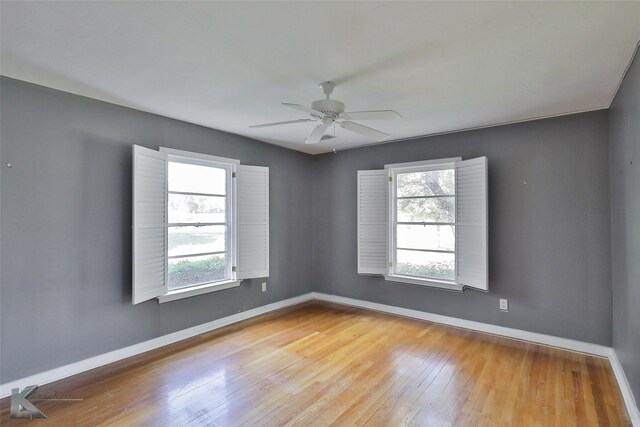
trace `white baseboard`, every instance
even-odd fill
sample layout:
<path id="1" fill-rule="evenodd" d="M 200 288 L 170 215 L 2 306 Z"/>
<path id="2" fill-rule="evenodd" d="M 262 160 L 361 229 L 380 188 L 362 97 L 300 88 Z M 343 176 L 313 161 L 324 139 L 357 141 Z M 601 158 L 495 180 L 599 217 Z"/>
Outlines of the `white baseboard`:
<path id="1" fill-rule="evenodd" d="M 609 359 L 615 376 L 624 399 L 626 407 L 630 417 L 633 427 L 640 427 L 640 411 L 638 407 L 631 388 L 614 349 L 612 349 Z"/>
<path id="2" fill-rule="evenodd" d="M 564 349 L 572 351 L 605 357 L 609 359 L 634 427 L 640 427 L 640 414 L 630 387 L 614 350 L 605 346 L 516 329 L 446 316 L 362 300 L 313 292 L 252 309 L 137 344 L 10 382 L 0 385 L 0 398 L 10 396 L 12 388 L 23 388 L 32 384 L 43 385 L 158 348 L 254 317 L 311 300 L 319 300 L 423 320 L 476 331 Z"/>
<path id="3" fill-rule="evenodd" d="M 610 347 L 543 334 L 462 319 L 394 306 L 345 297 L 313 292 L 312 294 L 314 299 L 373 310 L 403 316 L 447 325 L 516 339 L 579 352 L 605 357 L 609 357 L 611 351 Z"/>
<path id="4" fill-rule="evenodd" d="M 9 396 L 12 388 L 23 388 L 30 385 L 43 385 L 105 365 L 186 339 L 254 317 L 307 301 L 312 300 L 312 293 L 302 295 L 276 302 L 242 312 L 206 323 L 165 335 L 140 343 L 53 369 L 0 385 L 0 399 Z"/>

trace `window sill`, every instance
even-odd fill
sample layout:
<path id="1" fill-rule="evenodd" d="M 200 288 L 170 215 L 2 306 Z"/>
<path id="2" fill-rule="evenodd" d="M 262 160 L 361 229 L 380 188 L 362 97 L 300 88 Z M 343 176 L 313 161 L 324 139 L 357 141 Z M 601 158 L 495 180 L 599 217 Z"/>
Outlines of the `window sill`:
<path id="1" fill-rule="evenodd" d="M 164 303 L 180 299 L 187 298 L 203 294 L 237 287 L 241 285 L 242 280 L 230 280 L 226 281 L 213 283 L 182 289 L 171 291 L 166 294 L 159 297 L 158 298 L 159 303 Z"/>
<path id="2" fill-rule="evenodd" d="M 459 284 L 447 281 L 441 281 L 434 279 L 420 279 L 412 277 L 396 275 L 385 275 L 385 280 L 393 282 L 405 283 L 415 285 L 430 287 L 452 291 L 461 292 L 464 290 L 464 285 Z"/>

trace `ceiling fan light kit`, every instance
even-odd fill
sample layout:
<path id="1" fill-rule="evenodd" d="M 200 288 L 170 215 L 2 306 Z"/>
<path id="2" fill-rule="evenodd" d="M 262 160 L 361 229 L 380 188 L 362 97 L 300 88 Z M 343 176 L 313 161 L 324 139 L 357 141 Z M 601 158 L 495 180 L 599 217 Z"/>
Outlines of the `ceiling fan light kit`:
<path id="1" fill-rule="evenodd" d="M 393 110 L 381 110 L 367 111 L 345 112 L 345 107 L 344 103 L 329 98 L 337 84 L 330 81 L 320 83 L 326 98 L 324 99 L 313 101 L 310 107 L 298 104 L 286 103 L 282 103 L 282 105 L 310 114 L 311 118 L 270 123 L 250 126 L 250 128 L 260 128 L 306 122 L 315 122 L 320 121 L 311 132 L 304 142 L 307 144 L 314 144 L 328 138 L 323 138 L 325 131 L 334 124 L 338 124 L 342 128 L 361 135 L 379 142 L 389 139 L 390 135 L 372 128 L 357 123 L 351 120 L 379 120 L 398 119 L 402 118 L 399 113 Z"/>

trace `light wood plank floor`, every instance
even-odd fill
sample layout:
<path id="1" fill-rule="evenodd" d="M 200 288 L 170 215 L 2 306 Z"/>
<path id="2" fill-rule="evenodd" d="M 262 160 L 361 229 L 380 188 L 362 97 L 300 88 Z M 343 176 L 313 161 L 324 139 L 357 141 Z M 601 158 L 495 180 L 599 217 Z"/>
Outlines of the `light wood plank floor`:
<path id="1" fill-rule="evenodd" d="M 604 359 L 445 326 L 352 308 L 313 302 L 264 316 L 41 387 L 31 399 L 50 419 L 33 421 L 9 419 L 7 398 L 2 401 L 1 425 L 37 426 L 41 425 L 196 426 L 368 425 L 373 426 L 629 426 L 624 405 L 609 363 Z M 53 396 L 85 399 L 80 402 L 61 403 L 36 399 Z"/>

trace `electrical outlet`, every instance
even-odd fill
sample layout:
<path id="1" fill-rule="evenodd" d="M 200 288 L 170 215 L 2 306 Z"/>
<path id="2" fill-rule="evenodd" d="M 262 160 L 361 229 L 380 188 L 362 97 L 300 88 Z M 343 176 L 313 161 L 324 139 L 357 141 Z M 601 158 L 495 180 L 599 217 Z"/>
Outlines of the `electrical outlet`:
<path id="1" fill-rule="evenodd" d="M 501 312 L 502 311 L 508 312 L 508 300 L 506 299 L 500 299 L 499 304 Z"/>
<path id="2" fill-rule="evenodd" d="M 266 282 L 262 282 L 262 292 L 266 292 L 267 290 L 267 284 Z"/>

